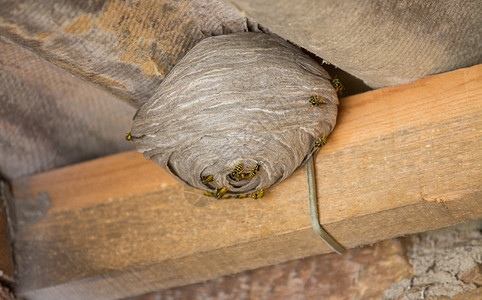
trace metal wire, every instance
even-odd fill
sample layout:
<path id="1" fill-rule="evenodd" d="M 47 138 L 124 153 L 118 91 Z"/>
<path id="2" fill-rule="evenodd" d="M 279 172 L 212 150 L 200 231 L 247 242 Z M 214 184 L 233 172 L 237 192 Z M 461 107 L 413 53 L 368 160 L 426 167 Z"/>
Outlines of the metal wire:
<path id="1" fill-rule="evenodd" d="M 319 222 L 319 218 L 317 198 L 316 190 L 315 177 L 314 167 L 313 156 L 311 156 L 307 163 L 307 172 L 309 191 L 309 196 L 310 210 L 311 220 L 312 226 L 314 230 L 337 254 L 342 254 L 347 250 L 339 243 L 327 232 L 323 228 Z"/>

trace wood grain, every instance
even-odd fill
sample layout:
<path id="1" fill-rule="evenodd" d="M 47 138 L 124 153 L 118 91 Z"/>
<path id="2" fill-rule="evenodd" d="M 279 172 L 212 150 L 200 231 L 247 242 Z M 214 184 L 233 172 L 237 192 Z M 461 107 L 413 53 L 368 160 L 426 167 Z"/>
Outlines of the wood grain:
<path id="1" fill-rule="evenodd" d="M 18 45 L 3 42 L 0 38 L 0 85 L 2 89 L 0 101 L 0 174 L 8 180 L 23 177 L 79 162 L 111 154 L 136 149 L 133 145 L 125 142 L 125 132 L 129 129 L 136 110 L 105 91 L 68 73 Z"/>
<path id="2" fill-rule="evenodd" d="M 301 169 L 279 185 L 268 190 L 262 199 L 215 201 L 177 183 L 162 170 L 135 152 L 127 152 L 14 181 L 13 185 L 17 208 L 21 212 L 25 204 L 48 203 L 44 215 L 19 227 L 15 251 L 20 281 L 18 289 L 21 296 L 36 299 L 50 299 L 59 297 L 108 299 L 126 297 L 175 286 L 184 285 L 224 275 L 312 255 L 329 252 L 329 248 L 311 230 L 305 169 Z M 321 223 L 336 239 L 349 248 L 394 237 L 448 226 L 482 217 L 481 176 L 481 135 L 482 65 L 430 77 L 408 85 L 378 90 L 342 99 L 338 123 L 327 144 L 315 159 Z"/>
<path id="3" fill-rule="evenodd" d="M 187 286 L 178 287 L 131 298 L 129 300 L 189 299 L 222 299 L 224 295 L 229 295 L 229 300 L 256 299 L 318 299 L 329 300 L 352 299 L 382 299 L 385 292 L 394 282 L 413 276 L 413 271 L 406 257 L 406 248 L 399 239 L 389 239 L 372 245 L 349 250 L 348 252 L 341 256 L 334 253 L 312 256 L 306 258 L 264 267 Z"/>
<path id="4" fill-rule="evenodd" d="M 226 0 L 249 17 L 268 27 L 272 32 L 322 58 L 327 62 L 340 68 L 360 79 L 372 88 L 378 88 L 409 83 L 429 75 L 437 74 L 480 63 L 480 17 L 482 9 L 478 0 L 464 0 L 463 4 L 456 0 L 445 1 L 436 3 L 423 0 L 399 1 L 370 1 L 348 0 L 342 1 L 320 0 L 301 0 L 297 1 L 285 0 Z"/>
<path id="5" fill-rule="evenodd" d="M 104 88 L 120 98 L 138 107 L 150 98 L 159 84 L 168 72 L 190 48 L 207 36 L 232 32 L 258 31 L 257 24 L 251 23 L 237 11 L 218 0 L 204 0 L 186 1 L 164 0 L 135 1 L 109 0 L 80 1 L 70 0 L 55 1 L 41 0 L 5 0 L 0 7 L 0 34 L 20 45 L 27 48 L 60 67 L 86 80 Z"/>

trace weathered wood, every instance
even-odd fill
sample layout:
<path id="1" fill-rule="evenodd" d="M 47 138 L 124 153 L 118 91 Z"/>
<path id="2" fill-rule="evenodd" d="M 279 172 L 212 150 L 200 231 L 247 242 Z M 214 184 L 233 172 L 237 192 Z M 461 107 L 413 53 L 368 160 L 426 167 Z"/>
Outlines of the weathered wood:
<path id="1" fill-rule="evenodd" d="M 399 239 L 391 239 L 368 246 L 352 249 L 346 254 L 341 256 L 334 253 L 314 256 L 302 259 L 274 265 L 191 285 L 169 289 L 133 298 L 129 300 L 182 299 L 222 299 L 224 295 L 229 295 L 230 299 L 318 299 L 328 300 L 349 299 L 380 299 L 392 283 L 399 281 L 412 275 L 412 271 L 405 255 L 406 250 Z"/>
<path id="2" fill-rule="evenodd" d="M 450 298 L 450 297 L 437 297 L 433 300 L 447 300 L 449 299 L 454 300 L 458 300 L 477 299 L 482 299 L 482 288 L 480 287 L 476 288 L 467 292 L 462 293 Z"/>
<path id="3" fill-rule="evenodd" d="M 135 149 L 131 144 L 125 142 L 125 132 L 129 129 L 136 110 L 103 90 L 74 76 L 66 71 L 48 62 L 31 52 L 17 45 L 3 42 L 0 38 L 0 174 L 9 180 L 26 176 L 110 154 Z"/>
<path id="4" fill-rule="evenodd" d="M 14 300 L 16 299 L 13 293 L 10 288 L 2 284 L 4 283 L 0 282 L 0 299 L 5 300 Z"/>
<path id="5" fill-rule="evenodd" d="M 19 227 L 15 253 L 18 263 L 20 295 L 32 298 L 57 298 L 67 294 L 72 298 L 119 298 L 195 282 L 227 274 L 330 251 L 328 247 L 313 233 L 310 223 L 305 168 L 299 170 L 290 178 L 266 192 L 265 198 L 216 201 L 178 183 L 153 163 L 144 160 L 140 154 L 128 152 L 18 180 L 14 184 L 17 208 L 21 214 L 23 205 L 44 202 L 45 214 Z M 482 217 L 481 176 L 481 133 L 482 65 L 423 79 L 412 84 L 378 90 L 342 99 L 337 127 L 316 159 L 317 183 L 320 199 L 321 222 L 334 237 L 349 248 L 393 237 L 447 226 Z"/>
<path id="6" fill-rule="evenodd" d="M 172 0 L 131 1 L 113 0 L 78 1 L 70 0 L 57 1 L 20 0 L 4 0 L 0 6 L 0 34 L 31 50 L 57 65 L 86 80 L 103 87 L 112 93 L 138 107 L 149 98 L 172 66 L 192 47 L 199 41 L 207 36 L 229 32 L 258 31 L 257 24 L 248 22 L 246 18 L 234 9 L 217 0 L 176 1 Z"/>
<path id="7" fill-rule="evenodd" d="M 0 179 L 0 289 L 1 291 L 2 282 L 7 283 L 13 285 L 14 281 L 15 271 L 11 246 L 12 246 L 11 237 L 12 232 L 13 228 L 9 225 L 12 220 L 9 217 L 7 210 L 13 203 L 13 198 L 10 191 L 10 187 L 5 182 Z M 0 298 L 1 298 L 2 294 L 0 290 Z"/>
<path id="8" fill-rule="evenodd" d="M 301 0 L 297 1 L 287 0 L 224 0 L 280 36 L 302 47 L 362 80 L 371 87 L 381 87 L 405 84 L 429 75 L 436 74 L 480 63 L 481 44 L 480 19 L 482 8 L 479 0 L 452 0 L 440 2 L 429 2 L 425 0 L 398 1 L 368 0 L 363 1 L 357 0 L 334 1 L 330 0 Z"/>
<path id="9" fill-rule="evenodd" d="M 478 264 L 482 246 L 481 220 L 439 230 L 429 231 L 403 238 L 390 239 L 367 246 L 352 249 L 340 256 L 333 253 L 314 256 L 243 272 L 195 284 L 173 288 L 129 299 L 131 300 L 180 299 L 219 299 L 226 295 L 231 299 L 319 299 L 328 300 L 351 299 L 379 299 L 383 300 L 404 299 L 419 299 L 423 295 L 430 300 L 441 299 L 472 299 L 482 299 L 474 289 L 482 284 L 482 265 Z M 446 297 L 433 297 L 437 295 Z"/>

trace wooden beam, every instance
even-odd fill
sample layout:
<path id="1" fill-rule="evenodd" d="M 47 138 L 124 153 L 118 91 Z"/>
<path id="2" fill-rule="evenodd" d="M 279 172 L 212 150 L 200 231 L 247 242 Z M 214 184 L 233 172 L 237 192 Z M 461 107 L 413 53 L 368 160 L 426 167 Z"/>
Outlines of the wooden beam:
<path id="1" fill-rule="evenodd" d="M 202 196 L 200 192 L 183 186 L 158 167 L 135 152 L 127 152 L 14 181 L 14 193 L 19 214 L 36 205 L 43 214 L 25 218 L 18 230 L 15 252 L 20 282 L 18 288 L 19 294 L 30 299 L 52 299 L 67 295 L 71 298 L 120 298 L 201 281 L 223 275 L 321 253 L 329 252 L 329 248 L 313 232 L 310 223 L 306 171 L 302 168 L 279 185 L 268 190 L 262 200 L 242 199 L 218 201 Z M 423 79 L 408 85 L 382 89 L 341 99 L 338 125 L 316 158 L 317 182 L 321 223 L 336 239 L 349 248 L 389 238 L 448 226 L 482 217 L 481 166 L 481 136 L 482 64 Z"/>
<path id="2" fill-rule="evenodd" d="M 6 182 L 0 179 L 0 300 L 2 297 L 2 290 L 3 284 L 13 286 L 15 275 L 15 269 L 13 260 L 11 236 L 13 232 L 13 226 L 14 221 L 10 217 L 12 213 L 13 199 L 10 188 Z M 4 287 L 5 291 L 8 289 Z"/>
<path id="3" fill-rule="evenodd" d="M 231 4 L 248 17 L 253 19 L 267 27 L 272 32 L 322 58 L 326 61 L 364 81 L 369 87 L 376 88 L 405 84 L 426 76 L 480 63 L 480 39 L 474 38 L 480 35 L 480 23 L 479 0 L 466 0 L 462 6 L 457 2 L 429 6 L 425 0 L 412 0 L 409 5 L 384 1 L 372 1 L 361 3 L 357 0 L 334 1 L 328 0 L 301 0 L 297 1 L 287 0 L 223 0 Z"/>
<path id="4" fill-rule="evenodd" d="M 231 299 L 243 299 L 243 295 L 249 295 L 249 299 L 381 299 L 387 290 L 394 283 L 414 276 L 414 271 L 406 256 L 407 245 L 399 239 L 390 239 L 367 246 L 352 249 L 344 255 L 338 255 L 334 253 L 318 255 L 265 267 L 198 283 L 164 290 L 135 297 L 128 300 L 183 299 L 221 299 L 223 294 L 229 294 Z"/>
<path id="5" fill-rule="evenodd" d="M 136 149 L 130 144 L 125 142 L 124 134 L 130 128 L 135 109 L 99 88 L 78 78 L 46 61 L 29 51 L 17 45 L 3 42 L 0 38 L 0 84 L 2 88 L 0 104 L 0 174 L 8 180 L 42 172 L 63 166 L 114 153 Z"/>
<path id="6" fill-rule="evenodd" d="M 36 53 L 60 67 L 86 80 L 104 88 L 115 95 L 135 106 L 139 107 L 152 96 L 162 80 L 173 66 L 198 42 L 207 36 L 232 32 L 240 32 L 247 31 L 249 26 L 247 19 L 234 9 L 220 1 L 212 0 L 197 0 L 180 2 L 175 0 L 126 1 L 118 0 L 102 0 L 88 1 L 64 0 L 60 2 L 45 0 L 4 0 L 0 6 L 0 35 Z M 250 28 L 256 32 L 258 28 Z"/>

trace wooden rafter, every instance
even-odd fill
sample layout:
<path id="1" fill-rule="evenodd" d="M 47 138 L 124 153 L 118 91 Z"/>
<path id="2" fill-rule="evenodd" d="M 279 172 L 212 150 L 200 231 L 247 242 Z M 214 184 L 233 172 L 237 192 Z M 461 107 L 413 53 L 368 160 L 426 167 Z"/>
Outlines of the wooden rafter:
<path id="1" fill-rule="evenodd" d="M 120 298 L 200 281 L 232 273 L 329 251 L 328 247 L 313 232 L 310 224 L 306 170 L 302 168 L 281 184 L 268 190 L 262 199 L 231 199 L 218 201 L 202 196 L 201 192 L 183 186 L 158 167 L 135 152 L 127 152 L 13 181 L 14 195 L 21 222 L 17 232 L 15 253 L 19 278 L 19 294 L 28 298 L 51 299 L 64 295 L 81 298 Z M 408 85 L 386 88 L 341 99 L 338 125 L 316 158 L 317 183 L 321 224 L 339 241 L 348 248 L 394 237 L 448 226 L 482 217 L 481 169 L 482 89 L 482 64 L 423 79 Z M 43 215 L 28 215 L 28 209 L 40 205 Z"/>

